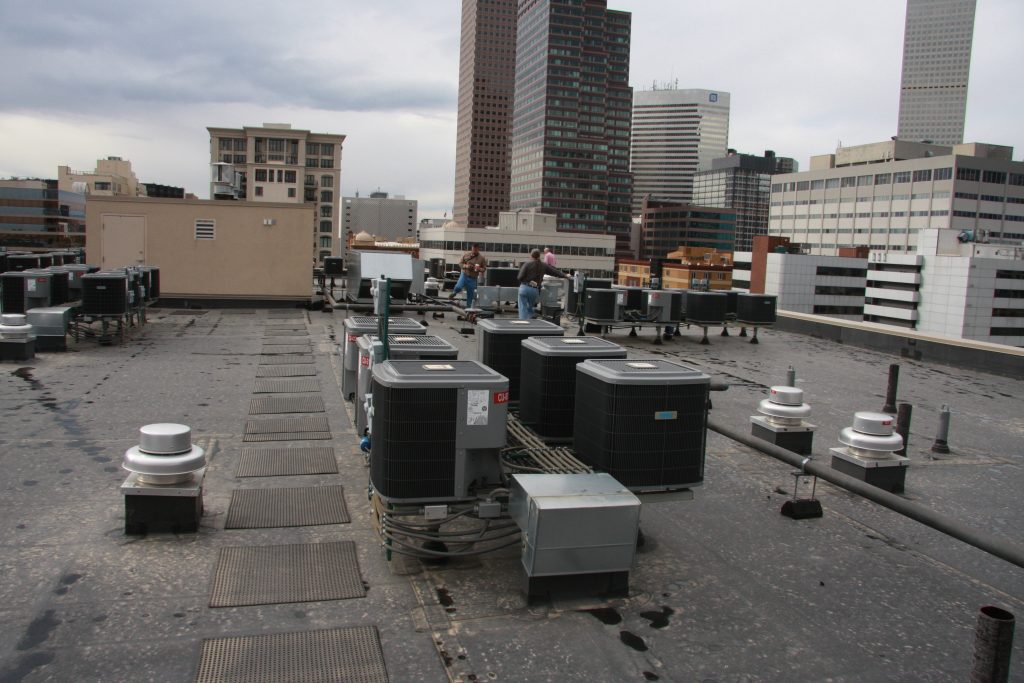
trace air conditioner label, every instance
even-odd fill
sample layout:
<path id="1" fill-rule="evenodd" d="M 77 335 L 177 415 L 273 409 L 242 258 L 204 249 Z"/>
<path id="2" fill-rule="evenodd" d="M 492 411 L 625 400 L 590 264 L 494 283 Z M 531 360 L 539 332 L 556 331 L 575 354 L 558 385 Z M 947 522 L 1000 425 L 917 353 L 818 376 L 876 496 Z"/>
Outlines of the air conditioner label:
<path id="1" fill-rule="evenodd" d="M 508 389 L 503 391 L 495 392 L 493 398 L 495 405 L 506 404 L 509 400 L 509 393 Z"/>
<path id="2" fill-rule="evenodd" d="M 360 363 L 362 367 L 367 368 L 370 366 L 370 357 L 367 355 L 360 355 Z"/>
<path id="3" fill-rule="evenodd" d="M 37 288 L 35 279 L 30 278 L 26 280 L 27 290 L 29 292 L 35 292 Z"/>
<path id="4" fill-rule="evenodd" d="M 347 334 L 347 339 L 349 343 L 356 343 L 359 335 L 353 334 Z"/>
<path id="5" fill-rule="evenodd" d="M 658 421 L 669 420 L 673 420 L 677 419 L 678 415 L 677 411 L 660 411 L 655 413 L 654 419 Z"/>
<path id="6" fill-rule="evenodd" d="M 488 410 L 490 399 L 490 391 L 485 389 L 483 390 L 467 390 L 467 425 L 472 426 L 483 426 L 488 424 Z"/>

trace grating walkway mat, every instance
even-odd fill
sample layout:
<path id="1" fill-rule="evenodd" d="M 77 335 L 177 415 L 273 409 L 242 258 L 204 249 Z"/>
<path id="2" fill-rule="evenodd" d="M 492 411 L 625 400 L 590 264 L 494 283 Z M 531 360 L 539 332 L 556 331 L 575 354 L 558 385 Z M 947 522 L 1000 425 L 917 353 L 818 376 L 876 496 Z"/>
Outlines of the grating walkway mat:
<path id="1" fill-rule="evenodd" d="M 285 377 L 316 376 L 316 368 L 311 366 L 304 366 L 300 365 L 294 366 L 280 366 L 266 365 L 257 367 L 257 377 Z"/>
<path id="2" fill-rule="evenodd" d="M 310 355 L 281 355 L 265 354 L 260 358 L 259 365 L 281 365 L 304 364 L 311 364 L 315 362 L 314 358 Z"/>
<path id="3" fill-rule="evenodd" d="M 241 546 L 221 548 L 218 555 L 209 607 L 224 607 L 289 603 L 347 599 L 365 596 L 365 589 L 358 565 L 355 543 L 350 541 L 270 546 Z"/>
<path id="4" fill-rule="evenodd" d="M 281 379 L 272 379 L 262 378 L 256 379 L 254 393 L 302 393 L 319 392 L 321 388 L 318 380 L 315 378 Z"/>
<path id="5" fill-rule="evenodd" d="M 197 316 L 201 316 L 209 312 L 205 310 L 177 310 L 171 312 L 170 315 L 176 315 L 181 316 L 188 315 Z"/>
<path id="6" fill-rule="evenodd" d="M 311 417 L 291 417 L 247 420 L 243 442 L 250 442 L 279 441 L 288 440 L 319 440 L 331 438 L 327 416 L 315 416 Z"/>
<path id="7" fill-rule="evenodd" d="M 257 449 L 249 447 L 242 449 L 236 473 L 236 477 L 258 477 L 327 474 L 337 473 L 338 469 L 334 449 L 330 447 L 280 448 Z"/>
<path id="8" fill-rule="evenodd" d="M 250 401 L 249 415 L 257 415 L 291 413 L 309 413 L 326 412 L 322 396 L 305 396 L 303 397 L 271 397 L 255 398 Z"/>
<path id="9" fill-rule="evenodd" d="M 204 639 L 195 683 L 272 683 L 291 682 L 326 683 L 330 682 L 387 683 L 388 678 L 378 632 L 374 626 L 365 626 L 263 635 Z"/>
<path id="10" fill-rule="evenodd" d="M 261 350 L 262 355 L 279 354 L 307 354 L 311 352 L 311 348 L 308 344 L 304 345 L 290 345 L 264 345 Z"/>
<path id="11" fill-rule="evenodd" d="M 254 315 L 256 311 L 249 309 L 226 309 L 221 311 L 221 315 Z"/>
<path id="12" fill-rule="evenodd" d="M 343 487 L 338 485 L 312 487 L 235 489 L 232 493 L 224 529 L 246 529 L 314 526 L 346 523 L 350 521 L 343 495 Z"/>
<path id="13" fill-rule="evenodd" d="M 263 345 L 272 347 L 279 346 L 309 346 L 308 338 L 300 338 L 292 336 L 283 337 L 281 336 L 275 336 L 271 337 L 264 337 L 262 340 Z M 304 335 L 302 336 L 306 337 L 309 335 Z"/>
<path id="14" fill-rule="evenodd" d="M 307 337 L 309 333 L 305 330 L 281 329 L 280 330 L 272 329 L 266 329 L 264 335 L 264 339 L 288 338 L 303 337 Z"/>

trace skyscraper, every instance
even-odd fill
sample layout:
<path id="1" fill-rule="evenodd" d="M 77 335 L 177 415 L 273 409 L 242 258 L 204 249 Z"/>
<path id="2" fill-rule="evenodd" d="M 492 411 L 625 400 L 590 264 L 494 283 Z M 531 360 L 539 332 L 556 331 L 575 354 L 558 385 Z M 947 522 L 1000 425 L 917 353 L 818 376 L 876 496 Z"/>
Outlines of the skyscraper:
<path id="1" fill-rule="evenodd" d="M 693 201 L 693 175 L 700 168 L 710 168 L 713 159 L 724 157 L 727 153 L 730 100 L 729 93 L 712 90 L 664 88 L 634 92 L 633 100 L 631 144 L 631 170 L 634 178 L 632 205 L 634 213 L 638 213 L 644 196 L 650 194 L 660 198 L 686 202 Z"/>
<path id="2" fill-rule="evenodd" d="M 963 142 L 963 136 L 976 4 L 976 0 L 907 0 L 899 114 L 897 135 L 899 139 L 911 141 L 929 141 L 939 144 L 951 145 Z"/>
<path id="3" fill-rule="evenodd" d="M 512 108 L 515 80 L 516 0 L 463 0 L 462 17 L 454 211 L 454 220 L 460 225 L 473 228 L 497 225 L 498 213 L 509 209 L 509 150 Z"/>
<path id="4" fill-rule="evenodd" d="M 533 209 L 557 215 L 558 230 L 615 234 L 619 255 L 632 254 L 628 243 L 631 226 L 630 204 L 632 185 L 629 169 L 629 138 L 632 89 L 628 86 L 631 14 L 607 9 L 606 0 L 518 0 L 515 102 L 513 116 L 511 209 Z"/>

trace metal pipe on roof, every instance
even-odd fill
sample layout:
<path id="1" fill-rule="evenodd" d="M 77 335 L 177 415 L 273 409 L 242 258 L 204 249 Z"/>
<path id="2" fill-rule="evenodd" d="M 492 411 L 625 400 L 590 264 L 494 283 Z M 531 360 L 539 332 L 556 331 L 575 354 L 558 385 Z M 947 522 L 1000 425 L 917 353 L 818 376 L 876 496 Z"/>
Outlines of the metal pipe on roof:
<path id="1" fill-rule="evenodd" d="M 967 525 L 953 518 L 834 470 L 820 461 L 797 454 L 751 436 L 722 424 L 715 420 L 708 419 L 708 428 L 732 440 L 745 445 L 801 470 L 808 474 L 813 475 L 907 517 L 1024 569 L 1024 548 L 1007 539 Z"/>
<path id="2" fill-rule="evenodd" d="M 434 304 L 414 305 L 394 305 L 390 306 L 390 312 L 428 312 L 433 311 L 450 312 L 454 309 L 450 306 L 438 304 Z M 366 304 L 346 303 L 344 304 L 335 304 L 331 307 L 335 310 L 344 310 L 369 313 L 373 313 L 373 304 Z"/>

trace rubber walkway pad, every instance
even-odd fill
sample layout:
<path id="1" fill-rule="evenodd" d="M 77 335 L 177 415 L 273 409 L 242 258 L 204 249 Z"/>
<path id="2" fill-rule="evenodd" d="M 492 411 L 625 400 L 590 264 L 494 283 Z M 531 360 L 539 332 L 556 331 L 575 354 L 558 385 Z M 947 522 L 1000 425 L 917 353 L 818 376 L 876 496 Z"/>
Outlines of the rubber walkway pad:
<path id="1" fill-rule="evenodd" d="M 365 596 L 365 590 L 358 564 L 355 542 L 351 541 L 269 546 L 245 546 L 223 547 L 219 550 L 209 607 L 224 607 L 275 604 L 347 599 Z"/>
<path id="2" fill-rule="evenodd" d="M 388 683 L 388 678 L 378 631 L 371 626 L 261 635 L 207 639 L 203 641 L 196 683 L 272 683 L 295 682 L 322 683 L 335 682 L 370 683 Z"/>
<path id="3" fill-rule="evenodd" d="M 261 340 L 265 346 L 276 346 L 299 345 L 303 345 L 308 346 L 308 336 L 304 338 L 296 337 L 285 337 L 278 336 L 274 337 L 265 337 Z"/>
<path id="4" fill-rule="evenodd" d="M 331 474 L 339 472 L 333 447 L 275 448 L 266 448 L 262 449 L 249 447 L 242 449 L 236 473 L 236 477 L 256 477 Z"/>
<path id="5" fill-rule="evenodd" d="M 308 344 L 303 346 L 293 345 L 266 345 L 262 347 L 261 352 L 263 355 L 278 354 L 307 354 L 311 352 L 311 349 Z"/>
<path id="6" fill-rule="evenodd" d="M 323 398 L 319 396 L 304 396 L 302 397 L 271 397 L 255 398 L 250 401 L 249 415 L 293 413 L 312 413 L 325 412 Z"/>
<path id="7" fill-rule="evenodd" d="M 307 487 L 238 489 L 233 490 L 224 529 L 278 528 L 350 523 L 350 519 L 345 504 L 342 486 L 337 485 Z"/>
<path id="8" fill-rule="evenodd" d="M 290 339 L 294 339 L 298 337 L 308 337 L 308 332 L 305 330 L 275 330 L 267 329 L 265 332 L 264 340 L 272 340 L 281 338 Z"/>
<path id="9" fill-rule="evenodd" d="M 285 377 L 316 376 L 316 368 L 301 365 L 293 366 L 278 366 L 266 365 L 257 367 L 257 377 Z"/>
<path id="10" fill-rule="evenodd" d="M 304 364 L 312 364 L 316 360 L 310 355 L 284 355 L 264 354 L 259 361 L 259 365 L 281 365 Z"/>
<path id="11" fill-rule="evenodd" d="M 256 379 L 254 393 L 305 393 L 318 392 L 322 389 L 317 379 L 313 378 L 302 378 L 298 379 Z"/>
<path id="12" fill-rule="evenodd" d="M 327 416 L 312 416 L 310 417 L 288 417 L 247 420 L 243 442 L 263 441 L 300 440 L 318 440 L 331 438 Z"/>

